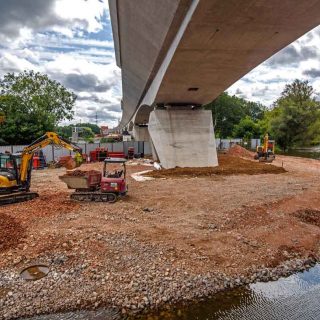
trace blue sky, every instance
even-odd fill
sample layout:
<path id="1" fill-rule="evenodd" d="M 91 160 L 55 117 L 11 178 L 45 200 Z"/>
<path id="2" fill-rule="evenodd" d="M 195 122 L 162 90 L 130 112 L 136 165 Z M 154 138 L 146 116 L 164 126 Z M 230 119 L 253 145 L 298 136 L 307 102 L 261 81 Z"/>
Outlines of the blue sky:
<path id="1" fill-rule="evenodd" d="M 18 72 L 31 69 L 46 73 L 76 93 L 78 97 L 75 109 L 76 116 L 74 122 L 94 121 L 97 112 L 99 124 L 116 125 L 121 117 L 120 103 L 121 97 L 121 70 L 116 66 L 110 19 L 107 0 L 0 0 L 0 76 L 8 72 Z M 285 84 L 297 78 L 308 79 L 318 92 L 320 84 L 320 54 L 319 50 L 320 38 L 320 28 L 318 27 L 293 43 L 255 69 L 228 89 L 229 93 L 248 99 L 260 102 L 270 106 L 284 88 Z"/>

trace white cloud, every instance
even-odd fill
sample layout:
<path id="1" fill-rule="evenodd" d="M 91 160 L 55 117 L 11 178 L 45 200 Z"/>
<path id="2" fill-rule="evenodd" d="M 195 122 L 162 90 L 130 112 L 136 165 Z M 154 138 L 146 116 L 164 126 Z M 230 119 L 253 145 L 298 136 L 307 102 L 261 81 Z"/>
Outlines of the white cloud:
<path id="1" fill-rule="evenodd" d="M 22 2 L 18 0 L 0 0 L 0 9 L 2 13 L 6 10 L 14 13 L 10 19 L 6 19 L 6 15 L 0 14 L 0 38 L 3 42 L 0 48 L 0 77 L 7 72 L 20 72 L 24 70 L 33 70 L 45 73 L 50 77 L 60 82 L 77 94 L 79 98 L 76 103 L 76 117 L 73 122 L 95 121 L 95 116 L 97 112 L 99 123 L 111 126 L 118 124 L 118 120 L 121 116 L 120 104 L 121 96 L 121 88 L 120 69 L 116 67 L 112 41 L 110 33 L 111 28 L 105 28 L 109 23 L 108 0 L 26 0 Z M 93 37 L 98 32 L 106 32 L 105 37 Z"/>
<path id="2" fill-rule="evenodd" d="M 8 72 L 18 72 L 24 70 L 32 69 L 36 69 L 34 65 L 27 60 L 23 58 L 19 58 L 19 57 L 10 53 L 4 53 L 0 58 L 0 69 L 5 70 Z"/>
<path id="3" fill-rule="evenodd" d="M 85 1 L 73 0 L 57 0 L 55 4 L 55 11 L 58 16 L 66 20 L 74 21 L 77 23 L 75 25 L 82 29 L 84 21 L 86 25 L 86 31 L 91 32 L 97 32 L 103 29 L 103 22 L 99 19 L 104 13 L 106 9 L 108 9 L 108 1 L 97 1 L 89 0 Z"/>

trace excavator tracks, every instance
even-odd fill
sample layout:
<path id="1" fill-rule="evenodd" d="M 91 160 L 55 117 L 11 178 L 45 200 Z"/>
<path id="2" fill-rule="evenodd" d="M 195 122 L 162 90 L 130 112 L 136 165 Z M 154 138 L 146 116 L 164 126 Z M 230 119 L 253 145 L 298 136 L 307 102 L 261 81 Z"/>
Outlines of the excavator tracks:
<path id="1" fill-rule="evenodd" d="M 15 193 L 0 195 L 0 206 L 11 204 L 18 203 L 31 200 L 36 198 L 39 196 L 38 193 L 32 192 L 18 192 L 16 193 Z"/>
<path id="2" fill-rule="evenodd" d="M 91 202 L 89 201 L 100 202 L 104 202 L 113 203 L 117 201 L 117 195 L 114 193 L 110 193 L 92 192 L 75 192 L 70 195 L 70 198 L 74 200 L 80 201 Z"/>

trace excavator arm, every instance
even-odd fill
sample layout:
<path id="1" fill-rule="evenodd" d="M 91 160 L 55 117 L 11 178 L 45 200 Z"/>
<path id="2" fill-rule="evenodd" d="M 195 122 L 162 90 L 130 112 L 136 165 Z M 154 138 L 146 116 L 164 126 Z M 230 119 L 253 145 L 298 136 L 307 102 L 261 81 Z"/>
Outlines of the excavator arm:
<path id="1" fill-rule="evenodd" d="M 28 178 L 28 174 L 29 170 L 28 169 L 31 164 L 31 161 L 35 152 L 42 148 L 46 147 L 46 146 L 51 144 L 60 146 L 71 151 L 75 152 L 75 157 L 76 165 L 79 166 L 82 162 L 82 149 L 74 144 L 61 137 L 57 134 L 53 132 L 46 132 L 45 134 L 35 141 L 28 146 L 23 149 L 21 156 L 20 175 L 20 179 L 21 183 L 27 182 Z"/>

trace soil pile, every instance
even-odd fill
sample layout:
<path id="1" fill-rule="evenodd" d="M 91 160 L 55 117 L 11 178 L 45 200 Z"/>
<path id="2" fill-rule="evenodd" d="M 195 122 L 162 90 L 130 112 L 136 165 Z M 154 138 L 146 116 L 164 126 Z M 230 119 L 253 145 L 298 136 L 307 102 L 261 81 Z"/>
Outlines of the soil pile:
<path id="1" fill-rule="evenodd" d="M 292 215 L 296 217 L 303 222 L 315 225 L 319 227 L 320 227 L 320 210 L 304 209 L 303 210 L 299 210 L 293 213 Z"/>
<path id="2" fill-rule="evenodd" d="M 71 176 L 84 176 L 86 175 L 86 171 L 76 170 L 72 170 L 74 171 L 67 171 L 66 175 Z"/>
<path id="3" fill-rule="evenodd" d="M 218 155 L 219 167 L 184 168 L 180 168 L 166 169 L 149 172 L 144 174 L 146 176 L 157 178 L 189 177 L 202 177 L 219 175 L 221 176 L 246 174 L 250 175 L 263 174 L 276 174 L 285 173 L 286 171 L 284 168 L 275 166 L 270 164 L 261 163 L 248 160 L 234 156 L 226 155 Z"/>
<path id="4" fill-rule="evenodd" d="M 101 173 L 100 171 L 94 170 L 82 171 L 84 170 L 75 169 L 77 170 L 67 170 L 66 174 L 62 175 L 65 176 L 76 176 L 81 177 L 83 176 L 98 175 L 96 174 L 100 175 Z"/>
<path id="5" fill-rule="evenodd" d="M 0 236 L 0 252 L 14 247 L 20 242 L 20 240 L 24 235 L 25 230 L 24 229 L 14 218 L 5 214 L 1 213 L 0 214 L 0 231 L 1 229 Z"/>
<path id="6" fill-rule="evenodd" d="M 62 215 L 73 211 L 79 208 L 79 204 L 69 198 L 69 192 L 55 192 L 57 193 L 42 192 L 39 197 L 33 200 L 2 207 L 0 207 L 0 216 L 6 213 L 15 215 L 15 217 L 23 225 L 32 221 L 36 218 L 42 217 L 46 217 L 52 215 Z M 2 232 L 1 217 L 0 218 L 0 233 Z M 0 237 L 1 240 L 1 234 Z"/>
<path id="7" fill-rule="evenodd" d="M 236 144 L 235 144 L 228 150 L 226 154 L 232 156 L 242 157 L 244 158 L 253 159 L 254 157 L 254 153 Z"/>

